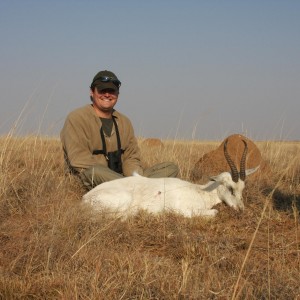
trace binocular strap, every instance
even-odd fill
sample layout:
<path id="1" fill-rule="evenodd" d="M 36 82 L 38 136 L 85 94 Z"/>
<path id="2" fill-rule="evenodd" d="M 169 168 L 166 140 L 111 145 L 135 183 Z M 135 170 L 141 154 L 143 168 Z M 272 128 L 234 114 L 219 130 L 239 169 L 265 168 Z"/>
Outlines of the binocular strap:
<path id="1" fill-rule="evenodd" d="M 104 157 L 108 160 L 107 150 L 106 145 L 104 134 L 102 126 L 101 126 L 100 130 L 100 134 L 102 142 L 103 148 L 102 150 L 95 150 L 93 151 L 93 155 L 102 154 L 106 156 Z M 124 150 L 121 149 L 121 143 L 120 136 L 118 128 L 117 123 L 114 116 L 113 117 L 113 122 L 115 127 L 117 140 L 118 151 L 121 151 L 119 152 L 124 153 Z"/>

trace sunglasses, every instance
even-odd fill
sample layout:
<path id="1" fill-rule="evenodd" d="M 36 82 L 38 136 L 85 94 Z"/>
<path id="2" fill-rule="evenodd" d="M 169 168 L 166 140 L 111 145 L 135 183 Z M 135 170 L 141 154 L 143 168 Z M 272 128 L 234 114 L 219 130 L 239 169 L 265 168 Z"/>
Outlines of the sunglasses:
<path id="1" fill-rule="evenodd" d="M 108 93 L 112 95 L 116 95 L 115 96 L 119 94 L 119 92 L 118 91 L 111 88 L 102 89 L 101 87 L 97 86 L 96 85 L 96 89 L 99 95 L 100 94 L 104 94 Z"/>
<path id="2" fill-rule="evenodd" d="M 112 82 L 118 89 L 121 85 L 121 82 L 117 79 L 110 77 L 106 76 L 102 76 L 102 77 L 97 78 L 97 82 L 99 80 L 102 82 Z"/>

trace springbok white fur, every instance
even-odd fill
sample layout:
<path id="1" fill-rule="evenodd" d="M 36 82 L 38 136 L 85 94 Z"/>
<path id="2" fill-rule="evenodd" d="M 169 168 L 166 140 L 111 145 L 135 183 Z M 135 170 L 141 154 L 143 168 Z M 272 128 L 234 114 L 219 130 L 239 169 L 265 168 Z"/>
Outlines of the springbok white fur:
<path id="1" fill-rule="evenodd" d="M 204 185 L 195 184 L 176 178 L 148 178 L 140 176 L 136 174 L 133 176 L 106 182 L 97 186 L 83 196 L 83 202 L 91 204 L 97 211 L 107 207 L 112 211 L 123 217 L 127 217 L 135 214 L 140 210 L 145 210 L 151 213 L 157 214 L 165 211 L 173 211 L 188 217 L 200 215 L 203 216 L 215 216 L 218 211 L 212 207 L 223 201 L 229 206 L 237 210 L 243 210 L 244 206 L 242 198 L 242 192 L 245 186 L 244 182 L 240 178 L 237 183 L 233 181 L 229 172 L 223 172 Z M 248 175 L 256 171 L 258 168 L 246 170 L 246 174 Z"/>
<path id="2" fill-rule="evenodd" d="M 242 193 L 244 189 L 246 176 L 251 174 L 257 170 L 259 166 L 253 169 L 245 170 L 247 150 L 247 143 L 243 140 L 245 146 L 240 165 L 240 173 L 237 169 L 227 150 L 227 140 L 224 144 L 224 155 L 231 169 L 231 173 L 225 172 L 211 178 L 211 181 L 204 185 L 193 184 L 193 183 L 176 178 L 146 178 L 134 173 L 134 176 L 118 179 L 103 183 L 97 186 L 83 196 L 83 202 L 91 204 L 96 210 L 107 208 L 116 213 L 122 217 L 127 217 L 136 213 L 140 210 L 144 210 L 156 214 L 165 211 L 173 211 L 188 217 L 199 215 L 204 216 L 215 216 L 218 211 L 213 208 L 216 204 L 223 202 L 236 210 L 244 210 L 244 204 L 242 198 Z"/>

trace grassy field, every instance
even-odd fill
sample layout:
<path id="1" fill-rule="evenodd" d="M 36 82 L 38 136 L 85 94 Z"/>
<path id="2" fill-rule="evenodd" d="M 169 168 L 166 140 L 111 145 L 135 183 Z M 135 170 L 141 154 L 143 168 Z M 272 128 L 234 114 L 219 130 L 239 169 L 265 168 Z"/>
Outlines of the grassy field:
<path id="1" fill-rule="evenodd" d="M 82 206 L 80 202 L 85 191 L 77 179 L 65 174 L 61 146 L 58 139 L 35 136 L 30 136 L 19 138 L 7 135 L 0 138 L 0 183 L 0 299 L 300 299 L 300 240 L 299 221 L 300 199 L 300 142 L 257 142 L 264 159 L 270 166 L 272 171 L 248 182 L 244 193 L 245 211 L 239 214 L 222 204 L 218 205 L 219 213 L 217 217 L 209 220 L 196 217 L 190 219 L 171 213 L 155 216 L 143 212 L 125 221 L 121 221 L 103 214 L 93 215 L 89 208 Z M 180 177 L 189 178 L 190 171 L 200 157 L 206 152 L 216 148 L 219 142 L 179 141 L 164 141 L 165 146 L 156 154 L 147 147 L 141 147 L 144 166 L 168 160 L 176 162 L 180 168 Z"/>

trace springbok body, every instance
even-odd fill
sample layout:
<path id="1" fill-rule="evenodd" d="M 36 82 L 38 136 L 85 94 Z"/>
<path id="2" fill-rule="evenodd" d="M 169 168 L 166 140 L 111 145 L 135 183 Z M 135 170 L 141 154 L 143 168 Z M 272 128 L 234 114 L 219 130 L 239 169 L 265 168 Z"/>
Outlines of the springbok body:
<path id="1" fill-rule="evenodd" d="M 83 202 L 91 204 L 97 210 L 107 208 L 121 216 L 127 217 L 136 213 L 140 210 L 145 210 L 151 213 L 159 213 L 165 211 L 173 211 L 188 217 L 196 215 L 209 216 L 216 216 L 217 210 L 212 208 L 217 204 L 223 202 L 237 210 L 243 210 L 244 206 L 242 198 L 242 193 L 245 186 L 244 180 L 246 176 L 256 171 L 258 167 L 250 170 L 245 170 L 245 162 L 247 150 L 247 145 L 245 141 L 245 146 L 244 153 L 241 160 L 241 167 L 240 174 L 237 170 L 227 151 L 225 142 L 224 149 L 224 154 L 231 169 L 231 173 L 225 172 L 211 178 L 211 181 L 204 185 L 195 184 L 176 178 L 148 178 L 136 175 L 103 183 L 97 186 L 83 196 Z"/>

